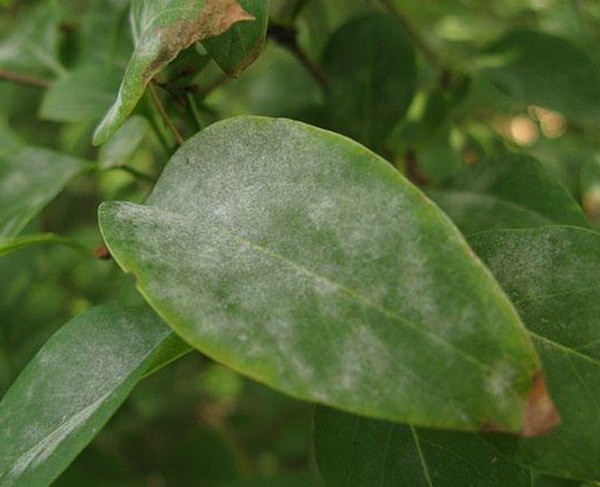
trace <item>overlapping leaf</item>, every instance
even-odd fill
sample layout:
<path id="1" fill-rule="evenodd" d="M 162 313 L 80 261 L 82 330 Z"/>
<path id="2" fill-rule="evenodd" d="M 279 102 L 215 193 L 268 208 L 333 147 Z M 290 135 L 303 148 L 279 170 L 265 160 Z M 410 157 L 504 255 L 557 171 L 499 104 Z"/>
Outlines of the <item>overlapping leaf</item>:
<path id="1" fill-rule="evenodd" d="M 245 374 L 293 396 L 325 403 L 364 414 L 425 425 L 474 430 L 491 427 L 533 435 L 551 426 L 553 410 L 538 411 L 539 402 L 529 402 L 534 377 L 539 378 L 539 362 L 511 304 L 444 215 L 382 159 L 348 139 L 297 122 L 249 117 L 216 123 L 185 144 L 171 160 L 145 206 L 111 201 L 100 207 L 100 226 L 112 254 L 124 269 L 137 275 L 139 290 L 177 332 L 199 350 Z M 524 418 L 524 409 L 541 413 L 535 420 Z"/>
<path id="2" fill-rule="evenodd" d="M 580 49 L 566 40 L 540 32 L 525 30 L 517 30 L 509 33 L 486 49 L 485 54 L 491 65 L 483 71 L 502 91 L 522 101 L 543 106 L 562 113 L 572 119 L 597 126 L 600 115 L 600 68 Z"/>
<path id="3" fill-rule="evenodd" d="M 25 147 L 15 154 L 7 155 L 0 160 L 0 238 L 16 236 L 32 218 L 58 194 L 74 176 L 87 169 L 89 165 L 84 161 L 47 150 L 38 148 Z"/>
<path id="4" fill-rule="evenodd" d="M 135 47 L 133 54 L 129 62 L 116 100 L 96 130 L 93 142 L 100 144 L 106 141 L 118 128 L 132 111 L 143 94 L 146 86 L 161 69 L 176 57 L 179 52 L 195 42 L 224 33 L 234 24 L 240 21 L 253 19 L 250 15 L 244 11 L 236 0 L 133 0 L 131 6 L 131 25 Z"/>
<path id="5" fill-rule="evenodd" d="M 600 236 L 590 231 L 571 227 L 548 227 L 539 229 L 491 231 L 480 234 L 471 239 L 474 248 L 485 261 L 511 297 L 532 334 L 546 370 L 550 391 L 561 413 L 561 423 L 552 433 L 540 438 L 526 439 L 497 435 L 477 435 L 418 429 L 369 420 L 327 410 L 318 411 L 316 418 L 316 450 L 322 473 L 330 485 L 343 485 L 342 479 L 387 476 L 383 485 L 395 485 L 391 479 L 402 479 L 412 485 L 451 485 L 458 478 L 466 485 L 529 485 L 529 469 L 568 478 L 595 481 L 600 479 L 597 455 L 600 450 L 600 419 L 598 405 L 600 394 L 600 348 L 600 289 L 597 284 L 600 273 Z M 581 482 L 544 478 L 533 485 L 577 485 Z"/>
<path id="6" fill-rule="evenodd" d="M 501 228 L 539 227 L 551 224 L 562 224 L 586 227 L 587 223 L 581 209 L 565 189 L 547 173 L 539 163 L 531 157 L 514 154 L 506 154 L 465 169 L 443 189 L 429 191 L 428 195 L 446 212 L 457 226 L 467 235 L 490 229 Z"/>
<path id="7" fill-rule="evenodd" d="M 211 56 L 224 71 L 231 76 L 237 76 L 259 56 L 265 43 L 269 12 L 267 0 L 239 0 L 243 9 L 254 17 L 255 21 L 237 23 L 227 31 L 217 37 L 206 39 L 203 44 Z"/>
<path id="8" fill-rule="evenodd" d="M 389 16 L 383 15 L 373 15 L 365 17 L 360 17 L 346 24 L 333 34 L 325 49 L 322 60 L 322 65 L 327 77 L 326 106 L 329 128 L 342 133 L 372 148 L 379 149 L 394 127 L 406 113 L 415 91 L 416 79 L 416 70 L 414 49 L 402 26 Z"/>
<path id="9" fill-rule="evenodd" d="M 51 338 L 17 379 L 0 403 L 0 485 L 49 485 L 100 430 L 129 394 L 137 382 L 147 374 L 178 357 L 188 349 L 151 310 L 114 307 L 105 307 L 92 310 L 72 320 Z"/>

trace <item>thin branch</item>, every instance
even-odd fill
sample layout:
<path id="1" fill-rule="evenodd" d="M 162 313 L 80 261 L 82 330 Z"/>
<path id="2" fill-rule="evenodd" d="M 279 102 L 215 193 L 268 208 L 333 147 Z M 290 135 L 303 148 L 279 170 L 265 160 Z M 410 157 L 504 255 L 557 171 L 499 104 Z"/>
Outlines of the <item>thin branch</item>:
<path id="1" fill-rule="evenodd" d="M 25 86 L 32 86 L 46 89 L 52 85 L 52 81 L 46 79 L 24 74 L 12 72 L 4 69 L 0 69 L 0 79 Z"/>
<path id="2" fill-rule="evenodd" d="M 57 244 L 69 247 L 88 257 L 95 255 L 94 250 L 80 242 L 65 236 L 58 235 L 51 233 L 46 233 L 44 234 L 37 234 L 18 237 L 2 240 L 0 242 L 0 256 L 3 256 L 11 252 L 32 246 L 39 245 Z"/>
<path id="3" fill-rule="evenodd" d="M 178 145 L 182 145 L 185 141 L 175 125 L 167 113 L 164 106 L 161 101 L 157 93 L 153 81 L 148 85 L 151 97 L 155 105 L 161 116 L 171 131 Z"/>
<path id="4" fill-rule="evenodd" d="M 294 28 L 285 26 L 271 21 L 268 28 L 267 36 L 274 41 L 290 51 L 303 65 L 322 88 L 326 89 L 328 85 L 328 81 L 325 75 L 320 69 L 307 55 L 298 44 L 297 39 L 297 33 Z"/>
<path id="5" fill-rule="evenodd" d="M 431 63 L 437 66 L 444 68 L 444 64 L 442 60 L 434 50 L 430 48 L 427 43 L 412 25 L 409 19 L 395 6 L 391 0 L 379 0 L 382 5 L 404 28 L 416 46 Z"/>

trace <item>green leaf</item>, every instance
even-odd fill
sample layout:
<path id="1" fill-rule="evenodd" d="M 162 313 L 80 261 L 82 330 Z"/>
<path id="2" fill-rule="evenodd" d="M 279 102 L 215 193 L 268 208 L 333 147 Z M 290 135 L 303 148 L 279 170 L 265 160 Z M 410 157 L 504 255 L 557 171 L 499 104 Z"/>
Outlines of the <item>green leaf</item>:
<path id="1" fill-rule="evenodd" d="M 14 133 L 7 123 L 2 119 L 0 119 L 0 157 L 2 157 L 18 151 L 23 145 L 23 142 L 19 139 L 18 135 Z"/>
<path id="2" fill-rule="evenodd" d="M 476 236 L 471 241 L 474 249 L 483 259 L 511 298 L 533 336 L 546 370 L 549 390 L 561 413 L 561 423 L 554 432 L 542 438 L 515 442 L 500 438 L 493 444 L 499 449 L 519 462 L 529 464 L 556 474 L 596 481 L 600 480 L 600 466 L 596 460 L 600 447 L 600 418 L 598 406 L 600 395 L 600 288 L 597 283 L 600 272 L 600 234 L 586 230 L 570 227 L 549 227 L 538 229 L 486 232 Z"/>
<path id="3" fill-rule="evenodd" d="M 69 464 L 105 424 L 139 381 L 148 373 L 180 356 L 188 349 L 150 310 L 115 307 L 104 307 L 94 309 L 70 321 L 48 341 L 33 360 L 20 375 L 0 403 L 0 452 L 0 484 L 5 485 L 49 485 Z"/>
<path id="4" fill-rule="evenodd" d="M 112 137 L 100 148 L 98 156 L 99 165 L 104 169 L 123 165 L 127 163 L 141 144 L 149 130 L 149 125 L 146 119 L 142 116 L 134 115 L 126 121 Z"/>
<path id="5" fill-rule="evenodd" d="M 53 84 L 45 93 L 40 110 L 40 116 L 44 119 L 61 122 L 75 122 L 101 119 L 111 104 L 116 90 L 120 84 L 121 72 L 117 69 L 112 69 L 106 66 L 95 66 L 70 72 Z"/>
<path id="6" fill-rule="evenodd" d="M 389 16 L 378 15 L 363 16 L 346 24 L 333 34 L 325 49 L 322 60 L 322 65 L 328 80 L 325 103 L 329 119 L 329 127 L 373 148 L 379 149 L 393 129 L 406 113 L 415 92 L 416 80 L 416 69 L 414 49 L 408 37 L 399 23 Z"/>
<path id="7" fill-rule="evenodd" d="M 255 21 L 238 23 L 224 33 L 216 37 L 208 39 L 202 42 L 208 52 L 217 63 L 228 75 L 236 77 L 259 57 L 265 43 L 268 20 L 268 0 L 239 0 L 243 9 L 254 17 Z"/>
<path id="8" fill-rule="evenodd" d="M 404 479 L 407 485 L 420 485 L 429 477 L 434 485 L 457 485 L 450 482 L 462 479 L 461 485 L 472 485 L 477 478 L 477 485 L 528 485 L 529 473 L 526 465 L 557 476 L 594 481 L 600 480 L 597 454 L 600 449 L 600 418 L 598 414 L 598 399 L 600 395 L 600 291 L 597 278 L 600 273 L 600 235 L 587 230 L 570 227 L 549 227 L 537 229 L 492 231 L 474 236 L 470 241 L 511 297 L 532 334 L 543 362 L 551 395 L 561 413 L 561 424 L 551 433 L 541 438 L 521 439 L 497 435 L 479 435 L 418 429 L 365 419 L 325 409 L 318 409 L 315 421 L 315 448 L 322 475 L 328 485 L 360 484 L 356 479 L 381 476 L 391 479 Z M 543 477 L 535 485 L 573 485 L 573 482 Z M 404 485 L 399 480 L 382 485 Z"/>
<path id="9" fill-rule="evenodd" d="M 433 426 L 478 430 L 493 425 L 504 430 L 534 434 L 546 426 L 523 421 L 524 409 L 534 406 L 527 399 L 540 364 L 510 302 L 444 215 L 385 161 L 347 138 L 290 120 L 242 117 L 214 124 L 190 140 L 173 156 L 145 206 L 121 202 L 104 202 L 99 211 L 101 229 L 112 255 L 125 271 L 134 273 L 144 297 L 183 338 L 202 352 L 244 374 L 295 397 L 321 402 L 366 415 Z"/>
<path id="10" fill-rule="evenodd" d="M 0 42 L 0 66 L 28 73 L 36 73 L 50 71 L 57 74 L 65 72 L 58 59 L 59 43 L 59 24 L 62 19 L 62 11 L 56 2 L 44 2 L 26 17 L 24 21 L 15 29 L 13 33 Z"/>
<path id="11" fill-rule="evenodd" d="M 566 40 L 544 33 L 526 30 L 517 30 L 507 34 L 485 50 L 485 62 L 492 64 L 483 71 L 486 76 L 503 91 L 519 100 L 553 109 L 572 119 L 597 126 L 600 115 L 600 69 L 583 51 Z"/>
<path id="12" fill-rule="evenodd" d="M 88 167 L 87 163 L 81 160 L 40 148 L 25 147 L 13 156 L 5 156 L 0 159 L 0 238 L 16 236 L 33 217 L 61 192 L 72 178 L 83 171 Z"/>
<path id="13" fill-rule="evenodd" d="M 131 11 L 131 19 L 135 48 L 129 62 L 116 100 L 96 130 L 93 143 L 97 145 L 104 143 L 118 128 L 132 111 L 143 94 L 147 85 L 160 70 L 176 57 L 179 52 L 198 41 L 221 34 L 240 21 L 253 19 L 250 15 L 244 11 L 236 0 L 132 0 Z"/>
<path id="14" fill-rule="evenodd" d="M 314 441 L 315 455 L 322 479 L 327 487 L 355 485 L 449 487 L 460 485 L 484 487 L 510 486 L 515 487 L 580 487 L 580 482 L 546 476 L 509 461 L 493 449 L 479 435 L 422 429 L 365 418 L 322 407 L 317 407 L 314 420 Z"/>
<path id="15" fill-rule="evenodd" d="M 443 189 L 428 191 L 428 195 L 446 212 L 457 226 L 467 235 L 491 229 L 504 228 L 538 227 L 553 224 L 563 224 L 587 227 L 586 219 L 579 206 L 566 190 L 546 172 L 544 168 L 534 159 L 528 156 L 507 153 L 467 168 Z"/>

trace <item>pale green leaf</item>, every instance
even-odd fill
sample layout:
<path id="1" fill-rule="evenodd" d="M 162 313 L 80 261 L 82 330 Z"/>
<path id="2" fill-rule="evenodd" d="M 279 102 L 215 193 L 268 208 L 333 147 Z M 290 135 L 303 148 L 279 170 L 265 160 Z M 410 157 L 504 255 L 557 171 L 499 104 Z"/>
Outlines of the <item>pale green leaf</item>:
<path id="1" fill-rule="evenodd" d="M 40 116 L 44 119 L 61 122 L 75 122 L 93 120 L 100 120 L 113 101 L 114 94 L 120 83 L 121 73 L 118 69 L 105 66 L 95 66 L 69 72 L 53 84 L 45 93 L 40 110 Z"/>
<path id="2" fill-rule="evenodd" d="M 126 164 L 143 141 L 149 130 L 149 125 L 146 119 L 141 116 L 134 115 L 125 122 L 119 129 L 100 149 L 98 156 L 98 160 L 100 167 L 105 168 L 115 167 Z"/>
<path id="3" fill-rule="evenodd" d="M 114 306 L 93 309 L 69 322 L 50 339 L 12 385 L 0 404 L 0 484 L 4 486 L 17 485 L 48 485 L 59 475 L 98 432 L 123 402 L 136 384 L 147 374 L 185 353 L 188 349 L 154 313 L 147 309 L 122 308 Z"/>
<path id="4" fill-rule="evenodd" d="M 512 305 L 448 219 L 385 161 L 346 137 L 287 120 L 243 116 L 213 125 L 183 145 L 167 166 L 146 205 L 118 202 L 103 203 L 99 211 L 101 229 L 112 255 L 125 270 L 136 275 L 139 289 L 148 301 L 185 340 L 209 356 L 286 394 L 373 416 L 428 425 L 473 430 L 490 426 L 531 435 L 548 426 L 534 425 L 523 419 L 528 397 L 535 376 L 539 373 L 539 361 Z"/>
<path id="5" fill-rule="evenodd" d="M 457 226 L 467 235 L 498 228 L 514 228 L 539 227 L 554 224 L 576 225 L 586 227 L 587 222 L 581 209 L 565 188 L 552 178 L 536 160 L 528 156 L 508 153 L 464 169 L 456 178 L 441 189 L 428 191 L 428 195 L 446 212 Z"/>
<path id="6" fill-rule="evenodd" d="M 179 52 L 198 41 L 221 34 L 237 22 L 253 18 L 244 11 L 236 0 L 132 0 L 131 9 L 131 27 L 133 34 L 135 48 L 129 62 L 122 82 L 116 100 L 96 130 L 93 142 L 98 145 L 104 143 L 118 128 L 133 110 L 143 94 L 147 85 L 160 70 L 176 57 Z"/>
<path id="7" fill-rule="evenodd" d="M 546 107 L 559 112 L 572 119 L 597 126 L 600 118 L 600 68 L 578 47 L 563 39 L 544 33 L 527 30 L 517 30 L 507 34 L 485 50 L 485 62 L 490 65 L 482 72 L 500 89 L 518 100 Z"/>
<path id="8" fill-rule="evenodd" d="M 373 148 L 379 149 L 397 123 L 404 117 L 415 92 L 416 80 L 416 69 L 414 49 L 402 26 L 390 16 L 377 14 L 356 19 L 344 25 L 332 35 L 324 51 L 321 63 L 327 77 L 326 106 L 329 127 Z"/>
<path id="9" fill-rule="evenodd" d="M 239 0 L 243 9 L 254 17 L 255 21 L 237 23 L 227 31 L 217 37 L 207 39 L 202 43 L 208 52 L 221 68 L 228 74 L 235 77 L 256 60 L 264 47 L 268 20 L 268 0 Z"/>
<path id="10" fill-rule="evenodd" d="M 12 237 L 17 235 L 32 218 L 60 193 L 72 178 L 89 167 L 84 161 L 44 149 L 27 147 L 12 155 L 6 155 L 0 159 L 0 237 Z"/>

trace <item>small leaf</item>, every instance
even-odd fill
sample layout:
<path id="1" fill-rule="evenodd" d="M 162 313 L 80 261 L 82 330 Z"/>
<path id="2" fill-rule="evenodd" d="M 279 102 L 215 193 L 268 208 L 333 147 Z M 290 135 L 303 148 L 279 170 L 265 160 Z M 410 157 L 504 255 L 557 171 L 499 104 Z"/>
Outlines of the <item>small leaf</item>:
<path id="1" fill-rule="evenodd" d="M 383 485 L 409 485 L 419 485 L 429 477 L 434 485 L 457 485 L 450 482 L 461 478 L 461 485 L 521 485 L 528 485 L 530 467 L 556 476 L 593 481 L 600 480 L 600 469 L 597 458 L 600 447 L 600 418 L 598 412 L 600 388 L 600 288 L 597 283 L 600 272 L 600 235 L 584 229 L 557 226 L 537 229 L 492 231 L 473 236 L 471 242 L 512 298 L 531 333 L 542 358 L 550 392 L 561 412 L 561 423 L 551 434 L 538 438 L 526 439 L 497 435 L 479 435 L 418 429 L 370 420 L 320 408 L 315 417 L 315 449 L 321 472 L 328 485 L 360 484 L 349 480 L 378 476 L 396 479 L 396 483 L 388 482 Z M 533 485 L 544 485 L 553 480 L 552 485 L 580 485 L 581 482 L 543 478 Z"/>
<path id="2" fill-rule="evenodd" d="M 12 385 L 0 404 L 0 452 L 0 484 L 5 485 L 48 485 L 59 475 L 98 432 L 123 402 L 136 384 L 148 373 L 180 356 L 188 350 L 150 310 L 115 307 L 104 307 L 94 309 L 70 321 L 50 339 Z"/>
<path id="3" fill-rule="evenodd" d="M 224 33 L 216 37 L 207 39 L 202 42 L 208 52 L 216 62 L 228 75 L 236 77 L 258 58 L 264 46 L 268 21 L 268 0 L 239 0 L 244 10 L 253 16 L 254 21 L 238 23 Z"/>
<path id="4" fill-rule="evenodd" d="M 115 90 L 119 87 L 121 72 L 117 69 L 104 66 L 96 66 L 70 72 L 53 84 L 45 93 L 40 110 L 40 116 L 44 119 L 61 122 L 75 122 L 93 120 L 99 120 L 111 105 Z"/>
<path id="5" fill-rule="evenodd" d="M 100 167 L 105 169 L 126 164 L 143 141 L 149 129 L 149 125 L 147 121 L 143 116 L 135 115 L 128 119 L 110 139 L 100 148 L 98 158 Z"/>
<path id="6" fill-rule="evenodd" d="M 179 52 L 198 41 L 221 34 L 239 21 L 251 20 L 252 16 L 245 12 L 236 0 L 133 0 L 131 7 L 131 19 L 135 50 L 130 60 L 116 100 L 96 130 L 93 143 L 97 145 L 104 143 L 118 128 L 132 111 L 143 94 L 147 85 L 160 70 L 176 57 Z"/>
<path id="7" fill-rule="evenodd" d="M 11 156 L 4 156 L 0 161 L 0 237 L 15 237 L 33 217 L 38 213 L 54 198 L 58 195 L 72 178 L 88 168 L 87 162 L 47 150 L 38 148 L 26 147 Z"/>
<path id="8" fill-rule="evenodd" d="M 329 118 L 329 127 L 375 149 L 379 149 L 394 127 L 406 113 L 415 92 L 416 80 L 415 54 L 412 44 L 399 23 L 389 16 L 383 15 L 362 16 L 346 24 L 333 34 L 324 51 L 322 62 L 328 81 L 326 93 L 326 107 Z"/>
<path id="9" fill-rule="evenodd" d="M 464 234 L 469 235 L 482 231 L 500 228 L 539 227 L 551 224 L 563 224 L 587 227 L 585 216 L 571 195 L 555 180 L 546 171 L 536 160 L 528 156 L 512 154 L 503 155 L 467 168 L 443 189 L 428 191 L 428 195 L 445 211 Z"/>
<path id="10" fill-rule="evenodd" d="M 382 159 L 356 143 L 341 136 L 288 120 L 244 117 L 216 123 L 187 142 L 169 163 L 145 206 L 116 201 L 102 204 L 99 213 L 101 229 L 113 257 L 127 271 L 136 274 L 140 291 L 151 304 L 184 339 L 210 357 L 287 394 L 373 416 L 434 426 L 476 430 L 490 426 L 516 432 L 535 426 L 522 422 L 534 379 L 539 374 L 539 362 L 511 304 L 453 226 L 435 206 Z M 550 425 L 538 424 L 540 432 Z"/>
<path id="11" fill-rule="evenodd" d="M 503 91 L 515 98 L 524 102 L 543 106 L 559 112 L 570 118 L 597 126 L 600 115 L 600 69 L 583 51 L 566 40 L 544 33 L 527 30 L 517 30 L 509 33 L 486 49 L 484 54 L 488 60 L 493 61 L 493 65 L 483 70 L 486 76 Z"/>

